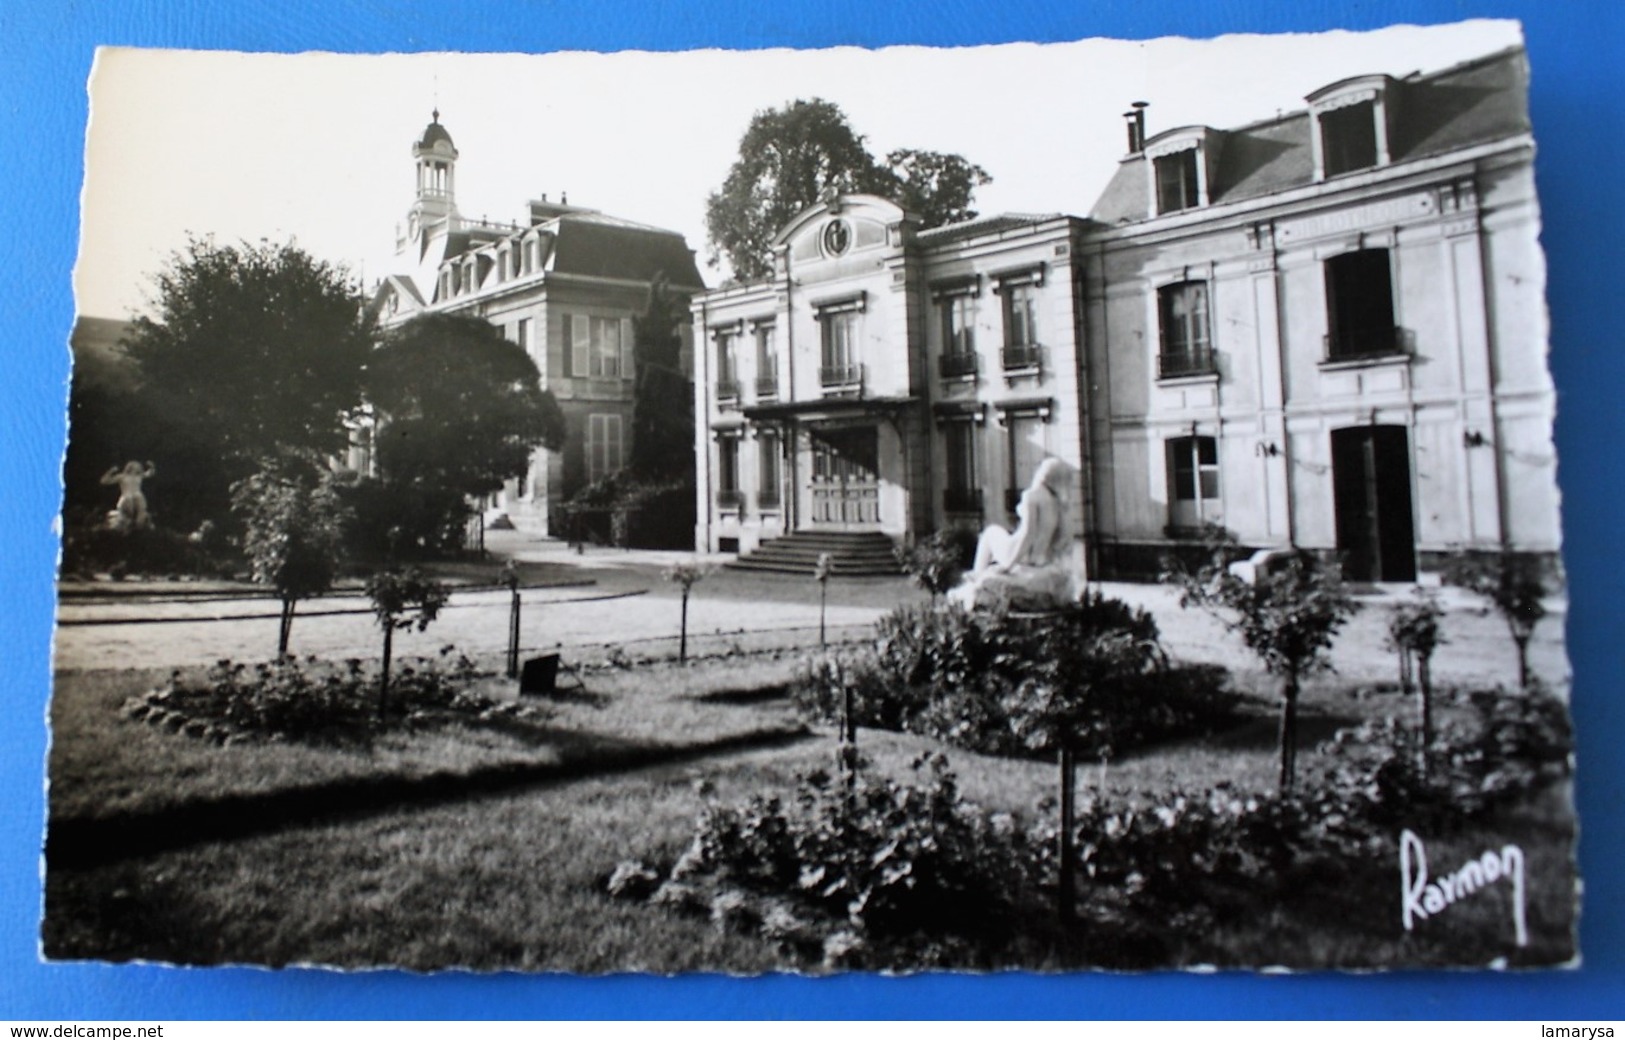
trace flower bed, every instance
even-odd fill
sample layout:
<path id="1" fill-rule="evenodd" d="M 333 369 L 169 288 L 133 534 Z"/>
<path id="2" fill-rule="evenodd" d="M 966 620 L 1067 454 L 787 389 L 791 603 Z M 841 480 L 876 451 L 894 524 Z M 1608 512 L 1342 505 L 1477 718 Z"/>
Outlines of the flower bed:
<path id="1" fill-rule="evenodd" d="M 286 739 L 311 743 L 363 743 L 380 733 L 398 728 L 425 729 L 456 721 L 490 724 L 543 722 L 550 713 L 538 705 L 498 701 L 475 692 L 471 687 L 495 673 L 479 670 L 471 660 L 447 647 L 438 659 L 421 658 L 402 661 L 390 680 L 390 713 L 379 715 L 377 666 L 352 658 L 337 666 L 313 658 L 286 658 L 254 665 L 222 659 L 200 679 L 187 679 L 178 670 L 164 686 L 127 700 L 123 709 L 128 717 L 187 736 L 220 744 Z"/>
<path id="2" fill-rule="evenodd" d="M 1228 688 L 1225 670 L 1209 666 L 1173 666 L 1160 646 L 1158 628 L 1149 613 L 1096 594 L 1071 607 L 1044 615 L 1017 615 L 1004 611 L 967 611 L 955 605 L 904 606 L 879 621 L 875 647 L 812 657 L 798 678 L 793 691 L 801 709 L 817 719 L 836 720 L 850 707 L 855 724 L 923 734 L 969 750 L 995 754 L 1043 754 L 1066 745 L 1094 755 L 1106 755 L 1159 740 L 1210 732 L 1233 721 L 1239 698 Z"/>

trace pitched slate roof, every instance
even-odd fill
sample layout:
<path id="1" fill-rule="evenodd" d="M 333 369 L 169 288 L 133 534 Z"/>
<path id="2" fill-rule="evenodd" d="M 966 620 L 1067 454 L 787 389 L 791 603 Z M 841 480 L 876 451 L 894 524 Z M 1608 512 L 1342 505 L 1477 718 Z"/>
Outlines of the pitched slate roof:
<path id="1" fill-rule="evenodd" d="M 588 276 L 647 281 L 662 273 L 673 286 L 704 287 L 693 256 L 681 235 L 594 214 L 566 214 L 557 218 L 557 236 L 549 266 L 550 271 Z"/>
<path id="2" fill-rule="evenodd" d="M 1389 145 L 1392 165 L 1528 132 L 1527 65 L 1523 47 L 1514 47 L 1426 75 L 1415 74 L 1394 82 L 1394 132 Z M 1210 203 L 1217 204 L 1260 197 L 1313 183 L 1311 120 L 1308 111 L 1297 111 L 1220 133 L 1224 139 L 1210 191 Z M 1091 218 L 1109 226 L 1148 219 L 1152 209 L 1144 155 L 1136 154 L 1125 158 L 1092 209 Z"/>

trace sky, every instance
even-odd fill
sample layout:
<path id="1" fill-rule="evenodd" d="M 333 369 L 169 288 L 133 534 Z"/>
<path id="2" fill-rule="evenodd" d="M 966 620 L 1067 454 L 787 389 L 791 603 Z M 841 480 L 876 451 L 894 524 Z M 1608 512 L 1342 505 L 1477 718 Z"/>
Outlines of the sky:
<path id="1" fill-rule="evenodd" d="M 1349 75 L 1435 70 L 1521 42 L 1514 21 L 1474 21 L 1455 25 L 1317 34 L 931 48 L 519 54 L 296 55 L 113 48 L 99 51 L 91 76 L 79 257 L 74 279 L 79 314 L 115 318 L 149 312 L 154 276 L 193 234 L 223 241 L 294 240 L 314 257 L 344 265 L 367 285 L 399 268 L 391 263 L 396 231 L 413 199 L 412 146 L 436 107 L 458 150 L 456 202 L 465 217 L 518 221 L 528 200 L 542 196 L 679 231 L 704 262 L 709 254 L 704 227 L 705 198 L 722 184 L 753 112 L 817 96 L 839 105 L 876 156 L 901 146 L 957 153 L 986 168 L 994 180 L 976 194 L 979 211 L 1087 214 L 1124 153 L 1123 113 L 1131 101 L 1148 101 L 1148 134 L 1191 123 L 1229 128 L 1302 107 L 1305 94 Z M 727 271 L 702 268 L 711 285 Z"/>

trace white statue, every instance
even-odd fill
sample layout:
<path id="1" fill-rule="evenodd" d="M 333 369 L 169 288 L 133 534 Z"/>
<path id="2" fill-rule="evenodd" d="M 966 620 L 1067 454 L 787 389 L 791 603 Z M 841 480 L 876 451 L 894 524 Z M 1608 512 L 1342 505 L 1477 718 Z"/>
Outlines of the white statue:
<path id="1" fill-rule="evenodd" d="M 985 529 L 979 538 L 974 563 L 959 587 L 949 592 L 949 600 L 968 608 L 991 606 L 1001 600 L 1018 609 L 1050 609 L 1076 600 L 1080 582 L 1073 565 L 1066 509 L 1066 467 L 1059 459 L 1047 458 L 1038 466 L 1028 487 L 1023 491 L 1015 512 L 1019 521 L 1013 533 L 995 524 Z"/>
<path id="2" fill-rule="evenodd" d="M 131 460 L 121 469 L 116 466 L 111 467 L 100 479 L 102 485 L 118 485 L 120 492 L 115 508 L 109 515 L 109 525 L 116 530 L 138 530 L 147 528 L 151 523 L 146 500 L 142 488 L 143 481 L 155 475 L 156 469 L 150 461 L 143 467 L 139 462 Z"/>

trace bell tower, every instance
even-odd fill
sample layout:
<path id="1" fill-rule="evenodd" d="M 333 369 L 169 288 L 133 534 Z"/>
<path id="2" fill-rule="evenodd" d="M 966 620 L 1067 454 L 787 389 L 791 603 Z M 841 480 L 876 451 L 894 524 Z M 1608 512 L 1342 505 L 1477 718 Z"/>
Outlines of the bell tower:
<path id="1" fill-rule="evenodd" d="M 455 190 L 455 164 L 458 154 L 449 133 L 439 121 L 439 111 L 434 109 L 432 119 L 412 148 L 416 171 L 416 195 L 409 214 L 408 239 L 416 239 L 422 233 L 438 224 L 454 224 L 456 220 Z"/>

